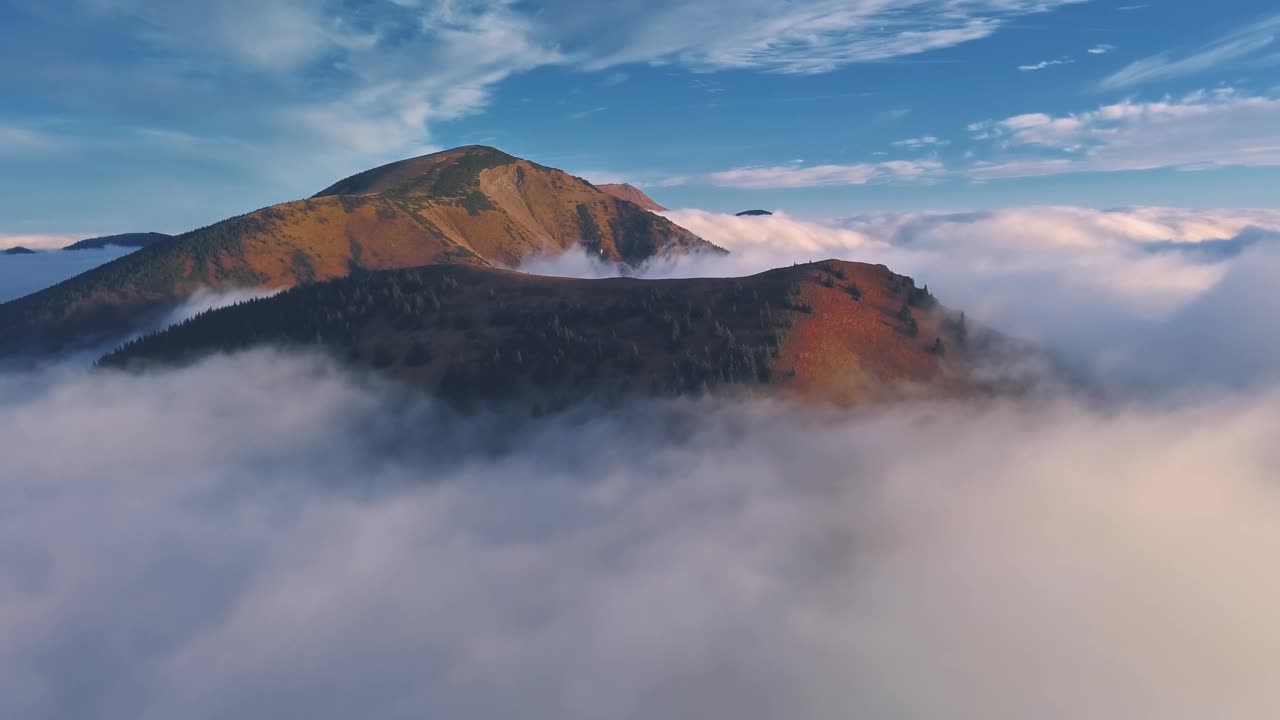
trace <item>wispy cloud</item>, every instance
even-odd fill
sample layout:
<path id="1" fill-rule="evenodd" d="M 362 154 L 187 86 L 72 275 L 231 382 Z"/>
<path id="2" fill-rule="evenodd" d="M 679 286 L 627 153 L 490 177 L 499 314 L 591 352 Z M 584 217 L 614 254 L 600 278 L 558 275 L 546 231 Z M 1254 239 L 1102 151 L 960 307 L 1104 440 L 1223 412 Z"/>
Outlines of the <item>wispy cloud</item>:
<path id="1" fill-rule="evenodd" d="M 705 181 L 715 186 L 745 189 L 773 189 L 855 185 L 892 181 L 922 180 L 937 176 L 944 170 L 942 163 L 932 160 L 910 161 L 896 160 L 873 163 L 863 163 L 842 165 L 832 164 L 803 167 L 795 165 L 736 169 L 718 172 L 706 176 Z"/>
<path id="2" fill-rule="evenodd" d="M 0 153 L 46 149 L 54 145 L 52 138 L 44 133 L 25 127 L 6 125 L 0 125 Z"/>
<path id="3" fill-rule="evenodd" d="M 1070 58 L 1061 58 L 1063 59 L 1045 60 L 1034 64 L 1022 65 L 1018 66 L 1018 70 L 1026 72 L 1042 70 L 1052 66 L 1072 64 L 1076 61 Z"/>
<path id="4" fill-rule="evenodd" d="M 1034 155 L 976 165 L 969 173 L 976 177 L 1012 177 L 1093 171 L 1143 170 L 1164 168 L 1195 169 L 1229 166 L 1280 166 L 1280 144 L 1274 128 L 1280 127 L 1280 97 L 1242 94 L 1229 88 L 1146 102 L 1128 100 L 1091 111 L 1066 115 L 1031 113 L 971 125 L 969 129 L 975 140 L 990 141 L 1004 151 L 1035 151 Z"/>
<path id="5" fill-rule="evenodd" d="M 669 61 L 704 70 L 750 68 L 782 73 L 803 74 L 826 72 L 846 65 L 915 55 L 990 37 L 1015 18 L 1041 13 L 1084 0 L 973 0 L 961 3 L 944 0 L 904 0 L 890 4 L 875 0 L 800 0 L 783 4 L 772 0 L 656 0 L 646 5 L 646 12 L 622 19 L 622 9 L 597 11 L 617 18 L 613 23 L 589 26 L 598 34 L 586 44 L 595 48 L 587 67 L 603 67 L 634 62 Z M 564 11 L 564 21 L 571 20 L 572 11 Z M 548 19 L 553 21 L 559 16 L 553 11 Z"/>
<path id="6" fill-rule="evenodd" d="M 609 108 L 601 106 L 574 113 L 568 116 L 568 119 L 573 120 L 580 120 L 607 111 Z"/>
<path id="7" fill-rule="evenodd" d="M 919 137 L 905 139 L 893 142 L 891 146 L 900 148 L 917 149 L 945 146 L 949 144 L 948 140 L 941 139 L 935 136 L 927 135 Z"/>
<path id="8" fill-rule="evenodd" d="M 1101 55 L 1106 54 L 1116 49 L 1116 46 L 1108 44 L 1099 44 L 1088 49 L 1087 52 L 1093 55 Z"/>
<path id="9" fill-rule="evenodd" d="M 1199 74 L 1231 63 L 1257 59 L 1267 51 L 1273 51 L 1280 42 L 1280 14 L 1263 19 L 1200 47 L 1167 51 L 1138 60 L 1104 79 L 1100 84 L 1100 89 L 1111 90 L 1125 88 L 1145 83 Z"/>

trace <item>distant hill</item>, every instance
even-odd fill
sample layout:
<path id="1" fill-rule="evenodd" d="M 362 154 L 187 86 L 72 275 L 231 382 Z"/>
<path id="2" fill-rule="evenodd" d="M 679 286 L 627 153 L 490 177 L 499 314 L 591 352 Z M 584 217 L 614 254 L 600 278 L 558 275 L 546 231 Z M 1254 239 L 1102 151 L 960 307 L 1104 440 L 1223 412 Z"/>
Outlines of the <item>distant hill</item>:
<path id="1" fill-rule="evenodd" d="M 15 246 L 4 250 L 0 250 L 0 254 L 5 255 L 22 255 L 35 254 L 37 251 L 21 246 Z"/>
<path id="2" fill-rule="evenodd" d="M 464 404 L 486 401 L 511 402 L 550 410 L 587 397 L 610 402 L 627 396 L 687 394 L 734 387 L 851 403 L 920 391 L 969 392 L 979 388 L 966 371 L 981 342 L 961 317 L 945 312 L 925 289 L 879 265 L 827 261 L 779 269 L 741 279 L 642 280 L 629 278 L 586 280 L 543 277 L 477 266 L 436 266 L 403 271 L 368 273 L 299 288 L 268 298 L 214 311 L 125 346 L 102 359 L 103 366 L 143 368 L 150 364 L 184 362 L 209 354 L 265 345 L 326 348 L 342 360 L 383 371 Z"/>
<path id="3" fill-rule="evenodd" d="M 663 212 L 667 210 L 639 189 L 629 184 L 624 183 L 620 184 L 603 184 L 595 186 L 600 190 L 617 198 L 631 202 L 647 210 L 654 212 Z"/>
<path id="4" fill-rule="evenodd" d="M 142 248 L 169 239 L 173 236 L 159 233 L 147 232 L 145 233 L 128 233 L 85 239 L 64 247 L 63 250 L 73 251 L 93 249 L 100 249 L 109 246 Z"/>
<path id="5" fill-rule="evenodd" d="M 770 216 L 774 214 L 769 211 L 758 209 L 754 209 L 736 213 L 736 215 L 740 217 L 751 216 Z"/>
<path id="6" fill-rule="evenodd" d="M 513 267 L 532 255 L 560 253 L 579 246 L 597 258 L 630 268 L 654 257 L 696 252 L 726 252 L 668 220 L 605 193 L 579 178 L 483 146 L 471 146 L 386 165 L 345 179 L 308 199 L 273 206 L 154 244 L 52 287 L 0 306 L 0 355 L 18 352 L 44 353 L 109 341 L 138 327 L 147 317 L 160 315 L 201 288 L 222 289 L 252 287 L 283 288 L 345 276 L 354 271 L 395 269 L 441 263 Z"/>

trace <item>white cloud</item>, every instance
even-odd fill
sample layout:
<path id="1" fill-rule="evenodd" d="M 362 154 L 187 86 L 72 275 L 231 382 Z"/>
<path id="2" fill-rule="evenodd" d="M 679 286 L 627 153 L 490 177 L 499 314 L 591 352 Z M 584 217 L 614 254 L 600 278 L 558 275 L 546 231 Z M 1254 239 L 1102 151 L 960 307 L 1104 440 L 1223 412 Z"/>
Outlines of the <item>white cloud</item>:
<path id="1" fill-rule="evenodd" d="M 1199 74 L 1238 61 L 1246 61 L 1268 50 L 1274 50 L 1280 37 L 1280 14 L 1262 20 L 1193 50 L 1184 50 L 1164 52 L 1138 60 L 1104 79 L 1100 85 L 1101 89 L 1112 90 L 1134 86 L 1139 84 Z"/>
<path id="2" fill-rule="evenodd" d="M 376 53 L 351 57 L 351 72 L 359 77 L 359 83 L 336 103 L 329 100 L 290 110 L 286 117 L 316 130 L 333 142 L 350 146 L 363 157 L 358 162 L 368 165 L 367 155 L 391 157 L 435 148 L 423 145 L 430 123 L 461 117 L 482 110 L 488 103 L 492 87 L 510 75 L 562 60 L 556 51 L 535 41 L 530 20 L 513 12 L 505 2 L 490 6 L 446 3 L 432 5 L 421 14 L 421 33 L 410 46 L 390 52 L 380 47 Z"/>
<path id="3" fill-rule="evenodd" d="M 87 56 L 74 42 L 48 44 L 48 56 L 31 59 L 31 72 L 49 74 L 43 87 L 87 87 L 74 100 L 127 116 L 162 101 L 171 108 L 168 128 L 204 137 L 236 135 L 245 147 L 227 155 L 271 173 L 296 164 L 300 148 L 325 147 L 325 166 L 349 170 L 430 147 L 429 125 L 480 111 L 497 83 L 517 73 L 552 64 L 601 69 L 630 62 L 678 62 L 696 69 L 750 68 L 805 73 L 915 53 L 991 35 L 1012 18 L 1045 11 L 1081 0 L 978 0 L 959 5 L 943 0 L 909 0 L 889 9 L 878 0 L 804 0 L 782 6 L 763 0 L 720 5 L 682 0 L 596 4 L 585 10 L 579 2 L 552 1 L 534 11 L 520 3 L 437 0 L 385 3 L 355 13 L 344 3 L 316 0 L 217 0 L 176 4 L 161 0 L 53 0 L 48 12 L 82 24 L 85 32 L 114 34 L 122 45 L 143 45 L 146 52 L 119 55 L 108 64 Z M 74 37 L 74 33 L 50 27 L 51 36 Z M 288 152 L 292 163 L 278 163 L 275 154 Z M 614 72 L 605 82 L 615 82 L 624 76 Z"/>
<path id="4" fill-rule="evenodd" d="M 1074 60 L 1070 58 L 1062 58 L 1064 59 L 1045 60 L 1034 64 L 1024 65 L 1020 65 L 1017 69 L 1024 72 L 1031 71 L 1037 71 L 1045 69 L 1049 67 L 1059 65 L 1074 64 Z"/>
<path id="5" fill-rule="evenodd" d="M 569 114 L 568 119 L 571 120 L 580 120 L 607 111 L 608 107 L 600 106 Z"/>
<path id="6" fill-rule="evenodd" d="M 1072 717 L 1140 720 L 1269 719 L 1279 705 L 1276 558 L 1280 551 L 1279 387 L 1280 300 L 1269 282 L 1280 269 L 1280 211 L 1053 208 L 875 215 L 817 223 L 779 215 L 747 219 L 686 210 L 670 217 L 735 252 L 657 270 L 687 274 L 732 274 L 830 255 L 881 263 L 928 283 L 946 304 L 1090 361 L 1139 398 L 1034 392 L 1018 399 L 863 408 L 856 412 L 708 399 L 578 411 L 539 420 L 493 413 L 455 415 L 414 394 L 312 358 L 257 351 L 170 371 L 0 373 L 0 638 L 0 716 L 26 719 L 407 718 L 438 717 L 582 720 L 643 714 L 661 718 L 1023 720 L 1057 707 Z M 1244 393 L 1205 388 L 1202 376 L 1248 383 Z M 1137 350 L 1120 367 L 1108 364 L 1117 348 Z"/>
<path id="7" fill-rule="evenodd" d="M 793 188 L 866 184 L 874 182 L 901 181 L 926 179 L 941 172 L 943 168 L 941 163 L 931 160 L 909 161 L 900 160 L 846 165 L 785 166 L 742 168 L 712 173 L 706 176 L 704 181 L 715 186 L 754 189 Z"/>
<path id="8" fill-rule="evenodd" d="M 941 139 L 935 136 L 920 136 L 922 137 L 910 138 L 893 142 L 891 146 L 896 147 L 912 149 L 920 149 L 930 147 L 938 147 L 948 145 L 949 141 Z"/>
<path id="9" fill-rule="evenodd" d="M 453 416 L 392 388 L 350 377 L 314 360 L 259 353 L 141 376 L 72 373 L 0 377 L 0 498 L 8 512 L 0 533 L 0 714 L 34 720 L 105 720 L 432 717 L 592 720 L 641 714 L 673 719 L 880 718 L 1023 720 L 1052 705 L 1079 717 L 1181 720 L 1269 718 L 1280 701 L 1275 679 L 1280 501 L 1273 436 L 1280 413 L 1276 392 L 1142 404 L 1087 404 L 1064 399 L 909 407 L 855 413 L 805 412 L 768 403 L 655 405 L 540 420 Z"/>
<path id="10" fill-rule="evenodd" d="M 970 125 L 974 139 L 995 141 L 1004 149 L 1037 150 L 1054 154 L 979 163 L 968 170 L 969 175 L 981 179 L 1066 173 L 1174 168 L 1189 169 L 1232 166 L 1280 166 L 1280 144 L 1273 129 L 1280 123 L 1280 99 L 1269 96 L 1245 95 L 1230 89 L 1221 89 L 1150 102 L 1127 100 L 1087 112 L 1061 116 L 1033 113 Z"/>
<path id="11" fill-rule="evenodd" d="M 958 3 L 941 0 L 906 0 L 889 4 L 878 0 L 804 0 L 783 4 L 765 0 L 741 0 L 714 2 L 686 0 L 660 0 L 656 2 L 620 2 L 611 10 L 600 9 L 596 18 L 575 20 L 578 4 L 566 5 L 550 21 L 579 30 L 577 36 L 589 50 L 588 68 L 633 62 L 672 61 L 703 70 L 754 68 L 786 73 L 819 73 L 846 65 L 918 54 L 989 37 L 1014 18 L 1052 10 L 1078 0 L 980 0 Z"/>
<path id="12" fill-rule="evenodd" d="M 125 22 L 138 37 L 157 49 L 184 54 L 192 52 L 219 55 L 249 68 L 278 72 L 287 72 L 313 60 L 337 47 L 360 44 L 352 34 L 345 32 L 339 18 L 328 15 L 322 3 L 305 0 L 207 0 L 191 3 L 172 3 L 161 0 L 83 0 L 80 4 L 96 15 Z"/>
<path id="13" fill-rule="evenodd" d="M 771 217 L 742 218 L 694 210 L 667 213 L 674 221 L 732 252 L 724 258 L 696 258 L 654 265 L 646 272 L 659 277 L 746 275 L 780 266 L 834 257 L 883 264 L 928 283 L 947 302 L 996 327 L 1040 343 L 1088 368 L 1125 368 L 1127 382 L 1153 383 L 1155 366 L 1175 374 L 1161 359 L 1181 358 L 1198 340 L 1172 319 L 1205 302 L 1216 308 L 1252 303 L 1261 316 L 1280 311 L 1275 299 L 1265 295 L 1266 283 L 1240 282 L 1237 294 L 1249 300 L 1207 299 L 1238 285 L 1223 278 L 1252 268 L 1280 270 L 1280 210 L 1183 210 L 1163 208 L 1133 208 L 1108 211 L 1068 207 L 1037 207 L 964 213 L 929 212 L 870 215 L 820 222 L 800 221 L 781 212 Z M 1260 377 L 1280 379 L 1280 366 L 1252 366 L 1248 373 L 1221 359 L 1199 363 L 1205 374 L 1221 382 L 1241 382 Z M 1243 329 L 1234 343 L 1255 348 L 1238 356 L 1263 359 L 1280 352 L 1280 327 Z M 616 271 L 564 258 L 558 274 L 602 276 Z"/>
<path id="14" fill-rule="evenodd" d="M 1099 44 L 1089 48 L 1087 52 L 1094 55 L 1101 55 L 1106 54 L 1116 49 L 1116 46 L 1108 44 Z"/>

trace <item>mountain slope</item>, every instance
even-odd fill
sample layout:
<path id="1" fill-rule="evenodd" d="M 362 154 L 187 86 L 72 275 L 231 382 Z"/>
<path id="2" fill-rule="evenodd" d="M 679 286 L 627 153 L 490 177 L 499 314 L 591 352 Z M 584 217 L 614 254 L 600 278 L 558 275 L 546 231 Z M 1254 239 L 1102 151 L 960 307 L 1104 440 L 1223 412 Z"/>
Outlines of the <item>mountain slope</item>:
<path id="1" fill-rule="evenodd" d="M 646 210 L 654 212 L 662 212 L 668 210 L 639 189 L 626 183 L 618 184 L 602 184 L 595 186 L 600 190 L 614 197 L 631 202 Z"/>
<path id="2" fill-rule="evenodd" d="M 316 195 L 316 199 L 338 195 L 384 198 L 413 214 L 448 237 L 496 265 L 514 266 L 534 254 L 557 254 L 578 244 L 604 260 L 634 265 L 661 254 L 721 250 L 671 222 L 606 193 L 579 178 L 482 146 L 470 146 L 386 165 L 345 179 Z"/>
<path id="3" fill-rule="evenodd" d="M 394 269 L 439 263 L 515 266 L 533 254 L 561 252 L 578 245 L 602 259 L 633 266 L 655 256 L 698 251 L 725 252 L 665 219 L 601 192 L 581 179 L 484 147 L 467 147 L 383 166 L 343 180 L 312 198 L 273 206 L 154 244 L 53 287 L 0 306 L 0 354 L 52 351 L 108 341 L 139 327 L 202 288 L 218 290 L 249 287 L 278 289 L 347 275 L 354 269 Z"/>
<path id="4" fill-rule="evenodd" d="M 128 247 L 145 247 L 171 238 L 172 236 L 160 233 L 148 232 L 144 233 L 128 233 L 84 239 L 62 248 L 63 250 L 74 251 L 92 249 L 101 249 L 107 246 Z"/>
<path id="5" fill-rule="evenodd" d="M 742 279 L 642 280 L 627 278 L 584 280 L 542 277 L 482 267 L 437 266 L 405 271 L 362 274 L 215 311 L 125 346 L 104 358 L 101 364 L 115 367 L 190 360 L 206 354 L 264 345 L 325 347 L 341 359 L 376 368 L 465 404 L 488 400 L 554 407 L 588 397 L 610 401 L 632 395 L 697 393 L 726 386 L 772 389 L 791 395 L 854 402 L 916 391 L 966 392 L 978 387 L 964 373 L 979 344 L 960 318 L 944 312 L 926 291 L 882 266 L 828 261 L 776 270 Z"/>

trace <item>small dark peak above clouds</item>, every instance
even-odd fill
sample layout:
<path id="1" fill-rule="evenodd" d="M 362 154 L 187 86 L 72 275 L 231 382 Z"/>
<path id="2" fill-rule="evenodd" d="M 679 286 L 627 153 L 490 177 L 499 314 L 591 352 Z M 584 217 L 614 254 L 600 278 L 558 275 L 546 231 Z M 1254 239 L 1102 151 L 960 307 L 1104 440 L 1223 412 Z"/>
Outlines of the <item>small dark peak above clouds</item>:
<path id="1" fill-rule="evenodd" d="M 741 217 L 773 216 L 773 212 L 761 209 L 753 209 L 736 213 L 736 216 Z"/>
<path id="2" fill-rule="evenodd" d="M 173 236 L 167 234 L 151 232 L 143 232 L 141 233 L 126 233 L 85 239 L 64 247 L 63 250 L 74 251 L 94 249 L 100 249 L 110 246 L 139 248 L 149 246 L 169 239 Z"/>
<path id="3" fill-rule="evenodd" d="M 21 246 L 17 246 L 9 248 L 0 251 L 0 255 L 24 255 L 35 254 L 37 251 Z"/>
<path id="4" fill-rule="evenodd" d="M 634 203 L 644 209 L 653 212 L 663 212 L 669 210 L 655 201 L 642 191 L 629 183 L 611 183 L 595 185 L 599 190 L 616 198 Z"/>

